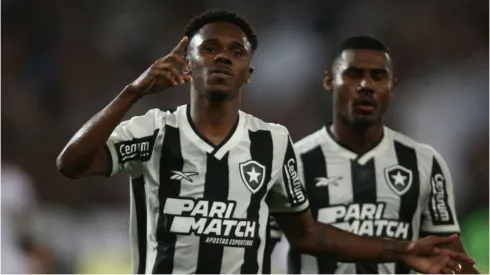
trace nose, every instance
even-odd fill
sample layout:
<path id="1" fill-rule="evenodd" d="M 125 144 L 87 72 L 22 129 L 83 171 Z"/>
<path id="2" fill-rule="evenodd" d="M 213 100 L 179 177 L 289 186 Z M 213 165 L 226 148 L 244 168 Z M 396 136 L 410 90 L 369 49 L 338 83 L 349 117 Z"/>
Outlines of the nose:
<path id="1" fill-rule="evenodd" d="M 374 93 L 374 82 L 371 78 L 367 77 L 364 77 L 359 83 L 357 89 L 358 92 L 362 91 L 366 91 L 372 93 Z"/>
<path id="2" fill-rule="evenodd" d="M 231 65 L 232 63 L 231 59 L 229 57 L 226 53 L 222 52 L 222 53 L 217 54 L 214 61 L 216 62 L 214 63 L 220 63 L 228 65 Z"/>

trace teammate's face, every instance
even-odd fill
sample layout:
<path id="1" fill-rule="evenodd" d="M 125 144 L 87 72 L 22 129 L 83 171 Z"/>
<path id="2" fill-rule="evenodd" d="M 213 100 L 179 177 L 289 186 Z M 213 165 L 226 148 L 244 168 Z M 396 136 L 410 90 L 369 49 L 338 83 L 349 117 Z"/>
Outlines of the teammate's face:
<path id="1" fill-rule="evenodd" d="M 237 95 L 244 83 L 249 83 L 252 71 L 250 64 L 252 53 L 251 46 L 244 32 L 236 25 L 226 22 L 216 22 L 205 25 L 190 41 L 188 56 L 192 77 L 196 90 L 213 99 L 222 99 L 233 98 Z"/>
<path id="2" fill-rule="evenodd" d="M 393 77 L 391 62 L 389 55 L 382 51 L 372 50 L 356 49 L 356 50 L 344 50 L 332 67 L 332 72 L 327 73 L 324 82 L 326 88 L 333 91 L 334 95 L 335 115 L 342 119 L 354 124 L 370 124 L 381 121 L 382 117 L 386 110 L 395 85 L 396 81 Z"/>

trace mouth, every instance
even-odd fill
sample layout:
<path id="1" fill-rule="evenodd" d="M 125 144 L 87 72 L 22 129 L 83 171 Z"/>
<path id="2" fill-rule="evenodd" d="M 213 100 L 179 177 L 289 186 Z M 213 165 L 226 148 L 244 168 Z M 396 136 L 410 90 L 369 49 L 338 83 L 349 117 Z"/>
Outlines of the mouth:
<path id="1" fill-rule="evenodd" d="M 221 78 L 228 78 L 233 76 L 233 72 L 232 72 L 231 68 L 224 66 L 219 66 L 215 68 L 214 68 L 210 71 L 210 75 L 215 76 Z"/>
<path id="2" fill-rule="evenodd" d="M 367 97 L 362 97 L 354 100 L 353 103 L 354 108 L 359 110 L 362 112 L 373 112 L 377 107 L 377 103 L 373 98 Z"/>

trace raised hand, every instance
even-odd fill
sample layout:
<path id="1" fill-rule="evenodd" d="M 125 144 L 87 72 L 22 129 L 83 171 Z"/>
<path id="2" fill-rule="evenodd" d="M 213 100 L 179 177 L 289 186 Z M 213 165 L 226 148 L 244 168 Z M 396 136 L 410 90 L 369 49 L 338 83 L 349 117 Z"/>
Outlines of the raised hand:
<path id="1" fill-rule="evenodd" d="M 186 60 L 182 57 L 182 53 L 188 42 L 188 37 L 184 37 L 174 49 L 167 55 L 159 59 L 154 63 L 141 75 L 132 83 L 129 85 L 143 95 L 162 91 L 172 86 L 181 85 L 191 80 L 191 76 L 183 72 L 189 72 L 188 64 Z M 177 65 L 181 65 L 182 71 L 178 69 Z"/>

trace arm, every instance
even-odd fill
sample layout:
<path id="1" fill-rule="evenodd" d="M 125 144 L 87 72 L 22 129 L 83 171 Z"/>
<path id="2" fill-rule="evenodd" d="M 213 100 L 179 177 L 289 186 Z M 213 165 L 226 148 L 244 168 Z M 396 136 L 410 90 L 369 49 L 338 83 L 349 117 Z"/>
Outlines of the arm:
<path id="1" fill-rule="evenodd" d="M 89 175 L 105 175 L 110 174 L 109 156 L 104 148 L 109 137 L 121 120 L 131 107 L 140 97 L 137 90 L 128 86 L 107 106 L 88 121 L 72 138 L 57 158 L 57 169 L 64 175 L 70 178 L 77 178 Z"/>
<path id="2" fill-rule="evenodd" d="M 174 48 L 170 54 L 158 60 L 135 81 L 129 85 L 108 105 L 87 122 L 71 139 L 58 157 L 56 162 L 58 170 L 64 175 L 70 178 L 77 178 L 89 175 L 110 175 L 112 171 L 109 159 L 109 153 L 105 146 L 107 141 L 123 117 L 129 110 L 143 95 L 158 92 L 177 85 L 190 81 L 190 76 L 181 74 L 172 64 L 179 63 L 183 68 L 187 68 L 187 62 L 181 57 L 181 53 L 188 41 L 186 36 L 180 43 Z"/>
<path id="3" fill-rule="evenodd" d="M 423 210 L 420 236 L 435 235 L 447 236 L 453 234 L 459 234 L 460 230 L 455 203 L 452 178 L 448 167 L 441 155 L 431 147 L 427 146 L 426 148 L 432 156 L 430 164 L 426 165 L 431 169 L 427 172 L 428 197 Z M 463 243 L 460 238 L 458 238 L 448 245 L 448 248 L 466 254 Z M 473 265 L 462 263 L 462 273 L 471 274 L 479 274 L 478 270 Z"/>
<path id="4" fill-rule="evenodd" d="M 284 232 L 290 244 L 297 249 L 304 253 L 316 255 L 321 254 L 329 254 L 339 260 L 345 262 L 360 261 L 392 262 L 402 260 L 409 250 L 410 242 L 378 238 L 374 238 L 359 236 L 337 228 L 314 221 L 309 210 L 295 215 L 275 215 L 274 217 Z"/>

